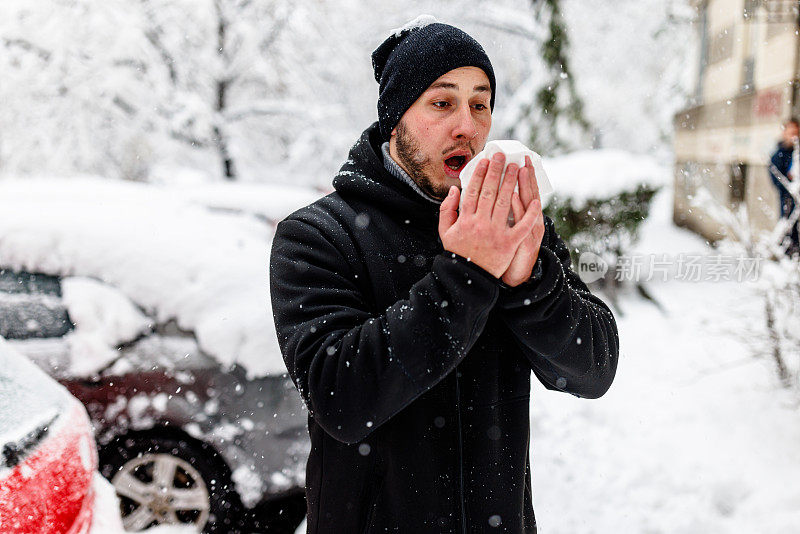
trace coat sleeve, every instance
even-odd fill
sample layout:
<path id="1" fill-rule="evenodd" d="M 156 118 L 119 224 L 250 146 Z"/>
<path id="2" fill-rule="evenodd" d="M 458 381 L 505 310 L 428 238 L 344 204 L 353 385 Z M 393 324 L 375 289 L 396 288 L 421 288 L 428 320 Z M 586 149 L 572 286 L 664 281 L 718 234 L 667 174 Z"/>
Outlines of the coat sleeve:
<path id="1" fill-rule="evenodd" d="M 279 344 L 289 373 L 316 422 L 335 439 L 347 443 L 360 441 L 449 374 L 468 352 L 482 331 L 499 294 L 499 281 L 461 256 L 443 252 L 433 259 L 431 270 L 410 288 L 408 295 L 381 312 L 371 309 L 358 285 L 357 277 L 339 249 L 307 220 L 286 219 L 277 226 L 270 257 L 270 282 L 272 307 Z"/>
<path id="2" fill-rule="evenodd" d="M 540 251 L 542 274 L 537 280 L 531 280 L 515 287 L 502 289 L 498 302 L 504 321 L 512 333 L 518 345 L 529 361 L 534 374 L 549 389 L 565 391 L 580 397 L 595 398 L 602 396 L 609 388 L 614 378 L 617 366 L 619 341 L 616 323 L 612 313 L 603 301 L 591 293 L 571 267 L 570 254 L 565 244 L 556 233 L 551 218 L 545 217 L 546 231 Z"/>

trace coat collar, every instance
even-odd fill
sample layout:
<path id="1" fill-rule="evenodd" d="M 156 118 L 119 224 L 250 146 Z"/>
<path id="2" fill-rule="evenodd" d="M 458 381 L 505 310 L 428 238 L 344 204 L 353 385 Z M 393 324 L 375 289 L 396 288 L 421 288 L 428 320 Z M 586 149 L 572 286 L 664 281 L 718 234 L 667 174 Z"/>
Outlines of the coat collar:
<path id="1" fill-rule="evenodd" d="M 361 136 L 351 149 L 347 160 L 333 179 L 333 186 L 342 197 L 355 198 L 385 212 L 394 219 L 416 226 L 429 227 L 438 225 L 439 206 L 423 198 L 408 185 L 391 174 L 384 166 L 381 148 L 382 142 L 377 121 L 363 132 Z"/>

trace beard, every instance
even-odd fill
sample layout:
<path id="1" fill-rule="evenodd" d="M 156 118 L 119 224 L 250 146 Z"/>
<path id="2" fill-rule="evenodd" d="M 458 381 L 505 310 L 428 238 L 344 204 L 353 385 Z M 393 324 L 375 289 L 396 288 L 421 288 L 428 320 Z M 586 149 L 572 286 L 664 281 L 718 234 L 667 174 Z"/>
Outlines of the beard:
<path id="1" fill-rule="evenodd" d="M 397 126 L 396 148 L 401 165 L 411 178 L 423 192 L 440 201 L 445 199 L 451 187 L 444 182 L 437 182 L 431 178 L 433 172 L 431 158 L 425 154 L 421 147 L 421 144 L 401 119 Z M 473 158 L 477 154 L 471 140 L 459 142 L 442 151 L 442 156 L 462 148 L 468 150 Z"/>
<path id="2" fill-rule="evenodd" d="M 443 183 L 435 183 L 426 172 L 426 168 L 430 167 L 431 163 L 431 158 L 425 154 L 422 150 L 419 142 L 407 129 L 402 119 L 397 126 L 396 148 L 400 162 L 413 181 L 428 195 L 439 200 L 443 200 L 447 196 L 450 187 Z"/>

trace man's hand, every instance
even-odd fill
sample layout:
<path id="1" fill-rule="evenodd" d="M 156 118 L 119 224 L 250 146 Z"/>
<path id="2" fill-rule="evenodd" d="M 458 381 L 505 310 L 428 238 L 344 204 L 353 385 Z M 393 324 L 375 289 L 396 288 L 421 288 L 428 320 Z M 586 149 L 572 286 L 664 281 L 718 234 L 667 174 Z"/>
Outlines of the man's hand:
<path id="1" fill-rule="evenodd" d="M 460 213 L 458 211 L 460 192 L 454 185 L 440 207 L 439 233 L 444 249 L 466 258 L 498 278 L 507 271 L 521 243 L 531 235 L 535 222 L 536 210 L 528 210 L 517 219 L 517 223 L 512 227 L 508 225 L 508 218 L 512 203 L 512 197 L 517 181 L 517 172 L 508 173 L 502 185 L 498 189 L 506 157 L 498 152 L 491 161 L 484 159 L 478 164 L 475 173 L 466 190 Z"/>
<path id="2" fill-rule="evenodd" d="M 532 230 L 521 243 L 507 270 L 503 274 L 501 278 L 503 282 L 512 287 L 519 285 L 529 279 L 538 256 L 545 229 L 540 196 L 533 166 L 530 158 L 526 155 L 526 165 L 518 171 L 519 195 L 515 192 L 512 196 L 512 210 L 515 221 L 519 221 L 530 211 L 536 213 Z M 508 179 L 513 167 L 516 172 L 516 166 L 509 165 L 505 178 Z"/>

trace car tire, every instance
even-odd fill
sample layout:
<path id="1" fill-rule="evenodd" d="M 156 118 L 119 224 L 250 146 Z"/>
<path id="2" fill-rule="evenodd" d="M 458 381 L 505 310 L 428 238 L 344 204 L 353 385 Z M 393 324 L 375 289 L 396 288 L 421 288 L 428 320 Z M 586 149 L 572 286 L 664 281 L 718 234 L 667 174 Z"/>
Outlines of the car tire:
<path id="1" fill-rule="evenodd" d="M 126 530 L 138 531 L 160 524 L 174 524 L 193 525 L 207 533 L 227 533 L 240 532 L 243 507 L 231 481 L 230 470 L 215 449 L 209 445 L 189 437 L 141 435 L 119 437 L 100 450 L 100 471 L 111 482 L 120 498 L 121 514 Z"/>

